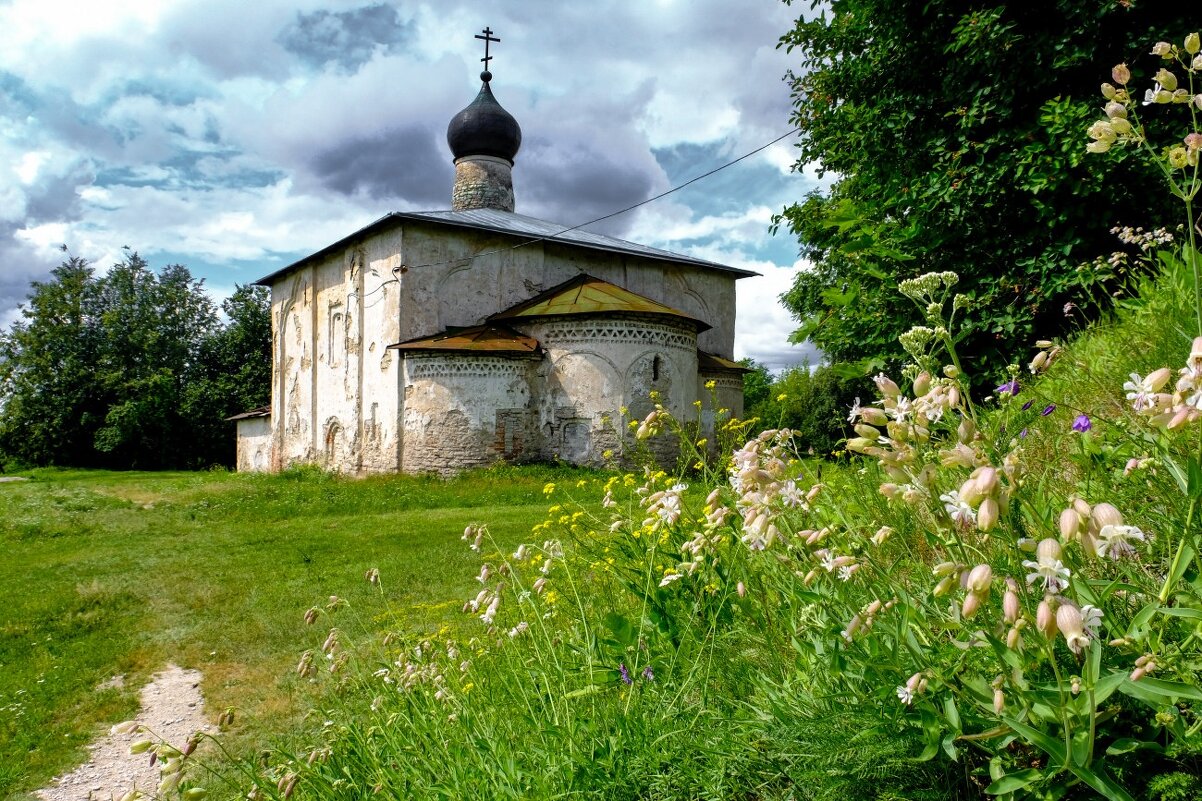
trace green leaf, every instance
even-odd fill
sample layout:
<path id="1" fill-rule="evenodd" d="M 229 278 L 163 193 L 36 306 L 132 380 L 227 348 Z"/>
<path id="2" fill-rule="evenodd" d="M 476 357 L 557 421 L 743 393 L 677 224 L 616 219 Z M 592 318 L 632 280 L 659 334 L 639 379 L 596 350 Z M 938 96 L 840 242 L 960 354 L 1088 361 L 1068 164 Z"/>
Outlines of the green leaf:
<path id="1" fill-rule="evenodd" d="M 1194 701 L 1202 701 L 1202 690 L 1197 687 L 1178 682 L 1154 678 L 1145 676 L 1137 682 L 1128 681 L 1122 685 L 1122 691 L 1126 694 L 1155 704 L 1164 703 L 1176 703 L 1178 699 L 1188 699 Z"/>
<path id="2" fill-rule="evenodd" d="M 1137 639 L 1153 616 L 1157 611 L 1160 605 L 1154 600 L 1139 611 L 1131 621 L 1126 634 L 1127 638 Z"/>
<path id="3" fill-rule="evenodd" d="M 1187 607 L 1162 607 L 1159 611 L 1164 615 L 1202 621 L 1202 609 Z"/>
<path id="4" fill-rule="evenodd" d="M 1119 755 L 1131 752 L 1137 750 L 1148 750 L 1163 754 L 1163 747 L 1157 743 L 1137 740 L 1130 738 L 1120 738 L 1112 743 L 1106 750 L 1107 755 Z"/>
<path id="5" fill-rule="evenodd" d="M 997 795 L 1011 793 L 1028 786 L 1043 777 L 1043 771 L 1032 768 L 1008 774 L 990 784 L 985 790 L 986 794 Z"/>
<path id="6" fill-rule="evenodd" d="M 953 696 L 949 695 L 945 697 L 943 704 L 945 716 L 955 733 L 960 733 L 962 729 L 961 724 L 961 720 Z"/>

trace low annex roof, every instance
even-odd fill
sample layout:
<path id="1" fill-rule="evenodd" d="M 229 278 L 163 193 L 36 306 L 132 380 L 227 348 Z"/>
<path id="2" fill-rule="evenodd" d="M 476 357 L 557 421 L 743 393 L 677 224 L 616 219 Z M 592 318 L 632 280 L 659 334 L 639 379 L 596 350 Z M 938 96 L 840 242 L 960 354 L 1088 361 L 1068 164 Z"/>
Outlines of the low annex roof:
<path id="1" fill-rule="evenodd" d="M 565 230 L 565 226 L 516 213 L 490 209 L 472 209 L 456 211 L 391 212 L 350 235 L 324 248 L 254 282 L 259 285 L 265 285 L 312 260 L 344 247 L 353 241 L 406 221 L 419 222 L 492 232 L 538 241 L 549 241 L 557 244 L 695 266 L 731 274 L 738 278 L 756 276 L 758 273 L 604 235 L 581 230 Z"/>
<path id="2" fill-rule="evenodd" d="M 481 325 L 468 328 L 452 329 L 430 336 L 418 338 L 387 346 L 388 348 L 403 351 L 441 351 L 482 352 L 498 354 L 523 355 L 532 355 L 538 353 L 539 343 L 535 339 L 504 326 L 488 325 Z"/>
<path id="3" fill-rule="evenodd" d="M 714 354 L 698 350 L 698 369 L 700 373 L 719 372 L 733 372 L 746 373 L 753 371 L 739 363 Z"/>
<path id="4" fill-rule="evenodd" d="M 696 326 L 698 332 L 712 328 L 709 324 L 670 307 L 590 275 L 581 274 L 530 299 L 492 316 L 492 320 L 571 315 L 584 315 L 629 313 L 667 315 L 687 320 Z"/>
<path id="5" fill-rule="evenodd" d="M 270 405 L 265 405 L 225 418 L 225 421 L 236 421 L 248 419 L 267 417 L 271 417 L 271 409 Z"/>

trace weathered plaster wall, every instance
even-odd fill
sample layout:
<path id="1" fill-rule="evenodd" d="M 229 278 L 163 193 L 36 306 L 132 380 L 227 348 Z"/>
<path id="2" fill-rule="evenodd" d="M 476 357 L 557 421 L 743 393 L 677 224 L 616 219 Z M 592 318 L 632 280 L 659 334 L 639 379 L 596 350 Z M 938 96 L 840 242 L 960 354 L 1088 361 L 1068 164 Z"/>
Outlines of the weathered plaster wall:
<path id="1" fill-rule="evenodd" d="M 580 464 L 601 464 L 606 450 L 617 452 L 623 424 L 620 408 L 626 406 L 631 417 L 643 417 L 654 407 L 649 394 L 657 390 L 664 406 L 681 419 L 693 417 L 697 369 L 696 336 L 690 325 L 667 322 L 662 319 L 598 317 L 546 318 L 521 324 L 519 329 L 538 339 L 547 353 L 540 371 L 537 426 L 542 440 L 544 458 L 557 458 Z"/>
<path id="2" fill-rule="evenodd" d="M 488 465 L 502 460 L 520 461 L 538 458 L 539 450 L 531 400 L 531 385 L 537 362 L 532 358 L 461 354 L 410 353 L 403 359 L 405 378 L 403 425 L 405 446 L 401 468 L 406 472 L 436 472 L 444 474 L 469 467 Z"/>
<path id="3" fill-rule="evenodd" d="M 431 334 L 451 326 L 470 326 L 585 272 L 681 311 L 713 326 L 698 337 L 700 348 L 733 359 L 735 304 L 735 276 L 729 273 L 611 253 L 566 247 L 545 241 L 514 249 L 514 238 L 451 227 L 406 222 L 404 263 L 411 266 L 401 312 L 403 340 Z"/>
<path id="4" fill-rule="evenodd" d="M 236 468 L 238 472 L 264 472 L 271 469 L 272 443 L 271 417 L 256 417 L 239 420 L 236 425 L 237 435 Z"/>
<path id="5" fill-rule="evenodd" d="M 294 272 L 272 286 L 274 352 L 272 409 L 277 446 L 272 467 L 277 470 L 299 462 L 314 462 L 328 469 L 354 473 L 394 471 L 399 467 L 399 368 L 395 353 L 385 349 L 397 339 L 400 278 L 394 278 L 393 268 L 399 268 L 400 231 L 371 239 L 361 247 L 348 248 Z"/>

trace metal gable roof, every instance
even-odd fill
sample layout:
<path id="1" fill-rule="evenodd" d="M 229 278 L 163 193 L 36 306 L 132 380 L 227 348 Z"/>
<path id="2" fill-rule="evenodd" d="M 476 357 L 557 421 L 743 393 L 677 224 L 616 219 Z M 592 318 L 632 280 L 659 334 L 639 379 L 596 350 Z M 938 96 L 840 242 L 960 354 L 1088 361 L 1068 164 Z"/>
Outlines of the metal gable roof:
<path id="1" fill-rule="evenodd" d="M 438 224 L 502 234 L 563 245 L 695 266 L 727 273 L 739 278 L 759 275 L 758 273 L 604 235 L 581 230 L 565 230 L 565 226 L 515 213 L 489 209 L 474 209 L 461 211 L 391 212 L 352 234 L 324 248 L 254 282 L 264 285 L 313 259 L 327 254 L 361 237 L 406 220 L 417 222 Z"/>
<path id="2" fill-rule="evenodd" d="M 492 316 L 493 320 L 570 315 L 618 314 L 627 313 L 660 315 L 676 317 L 693 323 L 699 332 L 709 329 L 710 325 L 683 312 L 590 275 L 581 274 L 530 299 Z"/>

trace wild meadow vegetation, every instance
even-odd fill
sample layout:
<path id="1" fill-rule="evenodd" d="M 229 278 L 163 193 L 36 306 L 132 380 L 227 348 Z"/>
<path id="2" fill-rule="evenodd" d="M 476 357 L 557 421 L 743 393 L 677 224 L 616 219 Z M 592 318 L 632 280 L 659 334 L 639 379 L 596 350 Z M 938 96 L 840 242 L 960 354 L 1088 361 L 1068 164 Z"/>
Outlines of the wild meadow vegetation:
<path id="1" fill-rule="evenodd" d="M 457 617 L 457 598 L 471 586 L 474 566 L 458 539 L 469 521 L 488 517 L 500 542 L 517 542 L 544 513 L 543 484 L 591 475 L 582 471 L 530 468 L 481 471 L 452 480 L 390 476 L 351 481 L 304 469 L 270 477 L 213 472 L 155 473 L 42 470 L 23 473 L 30 481 L 0 484 L 0 753 L 0 798 L 43 786 L 54 773 L 74 767 L 99 728 L 129 716 L 137 707 L 138 689 L 169 660 L 202 671 L 210 718 L 231 707 L 238 717 L 226 745 L 243 754 L 266 746 L 269 738 L 306 725 L 307 683 L 283 668 L 305 641 L 304 608 L 316 598 L 338 593 L 359 604 L 375 591 L 360 579 L 365 562 L 380 568 L 390 603 L 374 623 L 430 633 Z M 111 686 L 113 676 L 125 676 L 123 687 Z"/>
<path id="2" fill-rule="evenodd" d="M 906 31 L 921 14 L 879 18 L 850 11 L 892 9 L 886 0 L 835 0 L 837 24 L 801 22 L 785 43 L 805 48 L 810 71 L 796 79 L 799 115 L 813 142 L 841 144 L 846 163 L 808 150 L 845 175 L 830 194 L 785 212 L 818 263 L 791 294 L 804 328 L 848 368 L 881 370 L 840 415 L 845 434 L 828 448 L 769 419 L 721 422 L 712 443 L 661 407 L 630 425 L 631 459 L 654 437 L 675 437 L 683 458 L 604 474 L 534 468 L 481 472 L 450 481 L 385 477 L 356 483 L 302 470 L 285 476 L 48 474 L 0 490 L 7 569 L 0 702 L 7 790 L 33 788 L 99 721 L 132 708 L 129 693 L 94 690 L 115 670 L 143 676 L 167 656 L 207 671 L 210 702 L 234 720 L 213 742 L 164 744 L 148 731 L 137 747 L 160 760 L 159 797 L 297 798 L 1084 799 L 1183 801 L 1202 798 L 1202 261 L 1198 248 L 1202 44 L 1197 33 L 1152 45 L 1153 70 L 1115 64 L 1095 106 L 1043 94 L 1044 71 L 1079 72 L 1098 42 L 1133 38 L 1106 12 L 1069 2 L 1081 37 L 1066 44 L 999 9 L 962 16 L 928 3 L 931 33 L 971 94 L 948 114 L 919 114 L 923 99 L 880 91 L 882 79 L 917 93 L 929 72 L 899 58 L 876 70 L 842 56 L 863 47 L 925 50 Z M 925 134 L 931 163 L 876 172 L 860 162 L 915 125 Z M 1115 226 L 1104 201 L 1107 180 L 1143 191 L 1156 225 Z M 1010 214 L 1046 188 L 1033 217 L 977 242 L 971 216 L 995 201 Z M 988 123 L 1004 106 L 1042 109 L 1020 132 Z M 792 406 L 784 380 L 762 397 L 782 421 L 813 410 Z M 1115 244 L 1068 265 L 1104 223 Z M 1070 201 L 1077 171 L 1084 174 L 1092 206 Z M 1039 289 L 1021 309 L 1004 300 L 1027 285 Z M 985 91 L 1002 67 L 1011 78 L 1002 92 Z M 896 97 L 884 117 L 854 115 Z M 814 393 L 820 381 L 795 375 L 796 391 Z M 1032 46 L 1048 50 L 1029 63 L 1015 61 Z"/>
<path id="3" fill-rule="evenodd" d="M 835 462 L 801 458 L 793 431 L 724 423 L 717 455 L 662 407 L 630 425 L 634 441 L 677 436 L 685 456 L 673 472 L 654 465 L 611 476 L 545 483 L 546 517 L 518 541 L 500 536 L 487 508 L 462 533 L 464 552 L 476 555 L 473 589 L 458 596 L 468 626 L 418 631 L 387 619 L 394 600 L 390 571 L 365 558 L 359 590 L 312 598 L 294 674 L 311 681 L 320 729 L 214 774 L 166 746 L 162 792 L 247 794 L 250 798 L 897 798 L 1196 799 L 1202 795 L 1202 288 L 1196 239 L 1202 46 L 1196 33 L 1151 50 L 1163 63 L 1142 94 L 1125 63 L 1102 86 L 1105 116 L 1078 146 L 1099 159 L 1116 147 L 1142 154 L 1185 210 L 1181 228 L 1115 230 L 1123 248 L 1103 262 L 1128 266 L 1117 308 L 1076 338 L 1011 343 L 1027 357 L 1002 368 L 963 359 L 959 329 L 976 304 L 951 270 L 922 273 L 897 286 L 920 320 L 899 338 L 907 363 L 848 411 L 852 435 Z M 1146 105 L 1176 107 L 1175 142 L 1156 147 L 1142 120 Z M 990 390 L 973 393 L 982 371 L 1002 374 Z"/>

